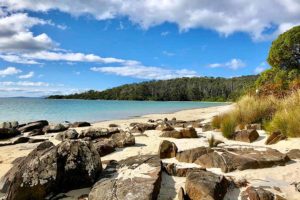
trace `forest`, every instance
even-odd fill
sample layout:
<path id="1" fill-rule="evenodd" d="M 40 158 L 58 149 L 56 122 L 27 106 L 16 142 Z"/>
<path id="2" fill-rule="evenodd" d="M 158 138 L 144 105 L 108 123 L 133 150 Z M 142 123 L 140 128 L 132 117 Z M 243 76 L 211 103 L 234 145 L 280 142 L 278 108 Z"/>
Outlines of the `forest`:
<path id="1" fill-rule="evenodd" d="M 254 75 L 248 75 L 250 76 L 245 76 L 230 78 L 199 77 L 187 78 L 179 78 L 167 80 L 151 81 L 124 85 L 102 91 L 98 91 L 92 90 L 81 93 L 77 93 L 69 95 L 57 95 L 49 96 L 50 99 L 85 99 L 94 100 L 98 99 L 107 100 L 142 100 L 165 101 L 233 101 L 247 92 L 249 89 L 254 87 L 254 84 L 258 77 Z"/>

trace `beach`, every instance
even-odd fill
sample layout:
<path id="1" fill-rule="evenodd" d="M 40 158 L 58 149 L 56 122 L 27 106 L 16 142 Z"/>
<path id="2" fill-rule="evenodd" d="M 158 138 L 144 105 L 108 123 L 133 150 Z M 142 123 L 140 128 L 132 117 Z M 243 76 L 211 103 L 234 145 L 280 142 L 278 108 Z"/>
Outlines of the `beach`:
<path id="1" fill-rule="evenodd" d="M 224 142 L 223 146 L 245 145 L 259 150 L 266 148 L 265 141 L 268 135 L 263 131 L 259 129 L 259 138 L 255 141 L 251 143 L 246 143 L 225 139 L 220 132 L 215 130 L 203 132 L 201 128 L 196 128 L 199 138 L 184 138 L 180 139 L 160 137 L 160 131 L 156 130 L 147 130 L 143 134 L 133 133 L 135 137 L 135 145 L 124 148 L 119 148 L 114 152 L 100 158 L 102 162 L 113 160 L 119 161 L 132 156 L 141 155 L 157 155 L 160 144 L 164 139 L 175 143 L 178 148 L 178 152 L 202 146 L 208 147 L 207 139 L 212 136 Z M 260 186 L 268 188 L 273 191 L 290 200 L 300 199 L 300 193 L 296 191 L 294 187 L 291 183 L 299 181 L 300 177 L 300 160 L 294 160 L 289 162 L 284 166 L 278 166 L 260 169 L 249 169 L 241 171 L 237 170 L 228 173 L 224 173 L 218 168 L 209 168 L 206 170 L 229 177 L 233 177 L 238 180 L 246 179 L 251 186 Z M 92 124 L 92 127 L 107 127 L 111 124 L 115 124 L 124 130 L 128 129 L 131 123 L 146 123 L 150 120 L 164 119 L 166 118 L 170 119 L 174 118 L 187 121 L 203 119 L 202 123 L 210 122 L 213 117 L 221 113 L 227 112 L 233 108 L 235 104 L 220 106 L 187 110 L 183 110 L 178 112 L 166 114 L 151 114 L 129 119 L 104 121 Z M 26 143 L 0 147 L 0 177 L 4 176 L 5 174 L 13 165 L 14 160 L 20 157 L 28 155 L 38 144 L 31 144 Z M 169 199 L 177 199 L 177 193 L 180 187 L 184 188 L 186 177 L 180 177 L 170 176 L 163 171 L 161 187 L 158 199 L 162 200 Z M 268 145 L 271 149 L 276 149 L 283 153 L 287 153 L 289 150 L 299 148 L 300 138 L 292 138 L 273 145 Z M 186 163 L 180 162 L 173 157 L 168 159 L 162 159 L 162 163 L 176 163 L 183 167 L 202 167 L 194 163 Z M 234 189 L 226 193 L 225 199 L 239 199 L 238 195 L 243 190 Z M 37 138 L 47 138 L 55 144 L 61 143 L 53 136 L 57 133 L 52 133 L 41 136 L 34 136 Z M 77 190 L 69 193 L 69 197 L 63 199 L 77 199 L 82 190 Z M 74 128 L 79 132 L 89 127 L 82 128 Z M 274 190 L 274 187 L 279 187 L 280 191 Z M 88 188 L 83 191 L 89 191 Z"/>

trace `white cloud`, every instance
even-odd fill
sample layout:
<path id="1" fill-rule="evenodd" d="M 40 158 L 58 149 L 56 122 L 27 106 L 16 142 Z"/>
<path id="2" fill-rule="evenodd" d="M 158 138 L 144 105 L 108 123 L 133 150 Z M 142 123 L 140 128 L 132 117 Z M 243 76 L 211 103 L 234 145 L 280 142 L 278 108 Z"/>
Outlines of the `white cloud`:
<path id="1" fill-rule="evenodd" d="M 169 57 L 174 56 L 175 56 L 175 53 L 167 51 L 163 51 L 162 53 L 167 56 L 171 56 Z"/>
<path id="2" fill-rule="evenodd" d="M 151 67 L 140 65 L 127 65 L 129 66 L 111 67 L 94 67 L 90 69 L 95 72 L 99 72 L 113 74 L 120 76 L 131 77 L 140 79 L 155 80 L 163 80 L 182 77 L 192 77 L 197 76 L 197 72 L 190 70 L 184 69 L 178 70 L 174 70 L 166 69 L 158 67 Z"/>
<path id="3" fill-rule="evenodd" d="M 27 74 L 21 75 L 18 77 L 21 79 L 28 79 L 33 77 L 34 76 L 34 72 L 32 71 Z"/>
<path id="4" fill-rule="evenodd" d="M 264 71 L 268 68 L 270 67 L 265 63 L 267 62 L 262 62 L 261 64 L 254 69 L 254 73 L 257 74 L 259 74 Z"/>
<path id="5" fill-rule="evenodd" d="M 295 25 L 300 23 L 299 15 L 300 11 L 300 0 L 254 0 L 250 1 L 242 0 L 225 0 L 213 1 L 205 0 L 201 1 L 197 0 L 146 0 L 142 1 L 122 0 L 113 1 L 103 0 L 92 0 L 87 3 L 86 1 L 74 0 L 59 1 L 47 0 L 40 1 L 32 0 L 11 0 L 2 2 L 3 6 L 7 6 L 8 10 L 15 11 L 31 10 L 34 11 L 47 11 L 55 9 L 77 16 L 89 14 L 99 20 L 113 19 L 122 16 L 126 16 L 134 23 L 138 24 L 144 29 L 167 22 L 178 24 L 180 30 L 186 30 L 200 27 L 215 30 L 224 35 L 229 35 L 235 32 L 247 32 L 254 40 L 268 39 L 272 36 L 286 30 L 288 24 Z M 275 27 L 274 33 L 267 33 L 266 30 L 273 26 Z"/>
<path id="6" fill-rule="evenodd" d="M 170 32 L 166 31 L 165 32 L 161 32 L 161 36 L 166 36 L 170 34 Z"/>
<path id="7" fill-rule="evenodd" d="M 228 68 L 235 70 L 239 69 L 240 68 L 245 67 L 246 65 L 243 61 L 239 59 L 234 58 L 229 61 L 225 63 L 217 63 L 209 64 L 208 67 L 213 68 L 225 67 Z"/>
<path id="8" fill-rule="evenodd" d="M 50 84 L 45 82 L 38 82 L 22 81 L 15 82 L 9 81 L 5 81 L 7 82 L 0 82 L 0 85 L 5 86 L 26 86 L 41 87 L 41 86 L 46 87 L 50 86 Z"/>
<path id="9" fill-rule="evenodd" d="M 5 77 L 10 75 L 14 75 L 22 72 L 21 70 L 14 67 L 8 67 L 2 70 L 0 70 L 0 77 Z"/>

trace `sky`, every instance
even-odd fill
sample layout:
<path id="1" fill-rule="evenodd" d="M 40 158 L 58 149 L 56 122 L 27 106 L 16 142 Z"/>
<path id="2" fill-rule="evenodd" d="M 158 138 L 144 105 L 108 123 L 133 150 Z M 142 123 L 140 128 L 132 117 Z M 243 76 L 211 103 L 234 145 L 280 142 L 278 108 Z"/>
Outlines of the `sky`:
<path id="1" fill-rule="evenodd" d="M 87 1 L 77 0 L 0 0 L 0 97 L 23 96 L 35 97 L 56 94 L 67 94 L 85 91 L 90 89 L 102 90 L 125 84 L 153 80 L 162 80 L 181 77 L 232 77 L 246 75 L 257 74 L 269 68 L 266 60 L 272 41 L 281 33 L 300 24 L 300 0 L 294 0 L 179 0 L 91 0 Z"/>

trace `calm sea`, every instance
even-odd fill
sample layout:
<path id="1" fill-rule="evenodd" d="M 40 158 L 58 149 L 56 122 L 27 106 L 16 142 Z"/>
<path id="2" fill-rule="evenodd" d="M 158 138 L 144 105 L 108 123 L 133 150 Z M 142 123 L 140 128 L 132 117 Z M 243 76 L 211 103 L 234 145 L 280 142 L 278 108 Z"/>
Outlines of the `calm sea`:
<path id="1" fill-rule="evenodd" d="M 168 113 L 186 109 L 200 108 L 223 105 L 226 103 L 198 102 L 174 102 L 140 101 L 119 101 L 111 100 L 113 101 L 101 100 L 58 100 L 38 98 L 0 98 L 0 122 L 7 121 L 11 121 L 15 120 L 21 123 L 37 120 L 45 119 L 51 122 L 76 121 L 87 121 L 92 122 L 115 119 L 121 119 L 148 114 L 157 113 Z"/>

